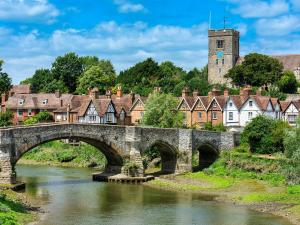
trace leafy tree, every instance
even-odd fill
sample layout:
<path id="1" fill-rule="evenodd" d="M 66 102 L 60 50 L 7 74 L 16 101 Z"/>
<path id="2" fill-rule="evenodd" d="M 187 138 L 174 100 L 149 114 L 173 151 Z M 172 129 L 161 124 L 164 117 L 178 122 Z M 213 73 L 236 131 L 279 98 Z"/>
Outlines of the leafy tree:
<path id="1" fill-rule="evenodd" d="M 241 65 L 238 65 L 229 70 L 228 74 L 225 75 L 225 77 L 230 78 L 234 85 L 241 86 L 245 85 L 260 86 L 271 84 L 275 84 L 279 80 L 282 75 L 283 65 L 276 59 L 269 56 L 264 55 L 256 53 L 252 53 L 247 55 L 246 55 L 244 60 Z"/>
<path id="2" fill-rule="evenodd" d="M 0 127 L 9 126 L 13 124 L 12 122 L 13 116 L 12 112 L 8 111 L 4 112 L 0 112 Z"/>
<path id="3" fill-rule="evenodd" d="M 59 81 L 62 81 L 71 93 L 73 93 L 76 89 L 77 81 L 80 75 L 82 74 L 83 70 L 83 63 L 81 59 L 75 53 L 71 52 L 72 53 L 68 53 L 63 56 L 61 56 L 57 57 L 52 65 L 52 67 L 51 71 L 55 80 Z"/>
<path id="4" fill-rule="evenodd" d="M 93 65 L 88 68 L 79 79 L 78 86 L 76 92 L 82 94 L 86 93 L 89 88 L 98 87 L 100 92 L 103 93 L 109 88 L 113 87 L 115 85 L 116 79 L 116 74 L 114 69 L 113 66 L 110 61 L 102 60 L 97 63 L 97 65 Z"/>
<path id="5" fill-rule="evenodd" d="M 53 117 L 48 111 L 44 111 L 42 112 L 41 112 L 34 116 L 25 120 L 24 123 L 26 125 L 30 125 L 38 123 L 48 122 L 52 122 L 53 121 Z"/>
<path id="6" fill-rule="evenodd" d="M 183 123 L 183 117 L 182 113 L 176 110 L 175 110 L 178 104 L 178 99 L 169 94 L 164 94 L 154 93 L 149 97 L 145 106 L 145 113 L 143 118 L 142 119 L 142 124 L 147 125 L 158 127 L 166 128 L 177 127 L 181 127 Z"/>
<path id="7" fill-rule="evenodd" d="M 123 84 L 122 85 L 122 86 L 125 92 L 133 91 L 134 92 L 145 96 L 149 94 L 153 89 L 154 87 L 158 86 L 158 80 L 160 80 L 163 76 L 163 75 L 159 66 L 157 62 L 156 62 L 151 58 L 149 58 L 144 61 L 139 63 L 138 63 L 134 66 L 124 71 L 121 71 L 117 79 L 117 83 Z"/>
<path id="8" fill-rule="evenodd" d="M 99 62 L 99 58 L 96 56 L 82 56 L 84 57 L 80 57 L 80 58 L 82 62 L 84 72 L 85 71 L 90 67 L 94 65 L 97 65 Z"/>
<path id="9" fill-rule="evenodd" d="M 54 80 L 54 78 L 50 70 L 48 69 L 40 69 L 36 70 L 33 76 L 28 80 L 30 84 L 31 90 L 34 93 L 38 93 L 42 91 L 46 86 Z"/>
<path id="10" fill-rule="evenodd" d="M 53 80 L 42 88 L 41 91 L 42 92 L 49 93 L 53 93 L 58 90 L 62 93 L 67 93 L 68 91 L 68 89 L 63 82 L 64 81 L 53 79 L 55 80 Z"/>
<path id="11" fill-rule="evenodd" d="M 186 82 L 185 81 L 181 81 L 181 82 L 177 84 L 174 88 L 174 92 L 173 90 L 174 96 L 178 97 L 181 96 L 181 95 L 183 88 L 187 86 Z"/>
<path id="12" fill-rule="evenodd" d="M 292 94 L 297 92 L 297 90 L 298 84 L 295 76 L 293 72 L 291 71 L 285 71 L 283 74 L 283 75 L 277 83 L 277 85 L 280 91 L 284 93 L 288 93 Z"/>
<path id="13" fill-rule="evenodd" d="M 270 96 L 274 98 L 278 98 L 279 100 L 283 101 L 287 98 L 287 94 L 283 93 L 284 92 L 280 92 L 280 90 L 278 88 L 274 87 L 270 87 L 268 91 L 264 90 L 262 91 L 262 95 L 265 96 Z"/>
<path id="14" fill-rule="evenodd" d="M 0 94 L 7 92 L 10 90 L 12 85 L 11 84 L 11 79 L 7 73 L 3 72 L 2 71 L 2 66 L 4 62 L 1 59 L 0 62 Z"/>
<path id="15" fill-rule="evenodd" d="M 24 80 L 19 83 L 22 85 L 31 85 L 32 81 L 32 77 L 29 77 Z"/>
<path id="16" fill-rule="evenodd" d="M 289 128 L 288 124 L 282 121 L 278 121 L 269 117 L 264 116 L 260 115 L 253 119 L 245 128 L 242 134 L 242 143 L 248 143 L 250 147 L 250 151 L 255 153 L 268 154 L 283 151 L 283 139 L 285 131 Z"/>

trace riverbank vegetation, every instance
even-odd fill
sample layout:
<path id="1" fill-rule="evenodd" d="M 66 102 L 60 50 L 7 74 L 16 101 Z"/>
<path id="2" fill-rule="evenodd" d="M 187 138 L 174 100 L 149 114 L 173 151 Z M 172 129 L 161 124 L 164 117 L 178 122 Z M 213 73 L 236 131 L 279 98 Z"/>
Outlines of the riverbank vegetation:
<path id="1" fill-rule="evenodd" d="M 25 164 L 43 164 L 56 166 L 77 167 L 98 167 L 102 169 L 106 166 L 106 160 L 104 155 L 96 148 L 90 145 L 83 143 L 68 144 L 61 141 L 52 141 L 39 146 L 24 154 L 18 163 Z"/>
<path id="2" fill-rule="evenodd" d="M 17 193 L 12 191 L 7 190 L 5 191 L 0 191 L 0 224 L 5 225 L 11 225 L 28 224 L 28 223 L 36 220 L 37 216 L 34 212 L 33 214 L 33 209 L 25 203 L 24 197 Z"/>

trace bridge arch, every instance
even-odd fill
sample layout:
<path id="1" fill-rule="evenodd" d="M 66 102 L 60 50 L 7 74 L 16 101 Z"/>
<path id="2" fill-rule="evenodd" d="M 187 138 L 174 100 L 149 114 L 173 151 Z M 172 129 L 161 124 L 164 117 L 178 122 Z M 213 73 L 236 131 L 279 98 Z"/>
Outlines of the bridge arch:
<path id="1" fill-rule="evenodd" d="M 196 162 L 197 165 L 194 165 L 193 170 L 196 171 L 202 170 L 208 167 L 214 163 L 218 158 L 220 153 L 219 148 L 215 145 L 209 142 L 202 142 L 195 147 L 193 151 L 193 157 Z"/>
<path id="2" fill-rule="evenodd" d="M 165 174 L 171 174 L 176 172 L 177 160 L 178 156 L 178 152 L 176 148 L 168 143 L 164 141 L 160 140 L 157 140 L 152 143 L 151 144 L 146 150 L 142 152 L 142 156 L 143 155 L 150 149 L 156 148 L 159 152 L 161 160 L 161 171 L 158 173 Z"/>

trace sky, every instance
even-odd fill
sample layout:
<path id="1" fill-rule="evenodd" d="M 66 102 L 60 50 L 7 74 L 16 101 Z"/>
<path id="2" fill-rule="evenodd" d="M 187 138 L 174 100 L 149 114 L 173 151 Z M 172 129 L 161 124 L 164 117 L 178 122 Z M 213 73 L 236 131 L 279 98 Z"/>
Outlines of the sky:
<path id="1" fill-rule="evenodd" d="M 76 52 L 79 56 L 94 55 L 102 59 L 111 60 L 117 72 L 125 69 L 149 57 L 159 62 L 171 61 L 188 71 L 194 67 L 201 68 L 207 64 L 208 44 L 207 34 L 211 13 L 211 29 L 223 29 L 225 17 L 225 28 L 239 29 L 241 36 L 241 55 L 253 52 L 275 55 L 282 54 L 295 54 L 300 53 L 300 0 L 176 0 L 0 0 L 0 59 L 5 61 L 4 70 L 12 77 L 14 85 L 33 75 L 35 70 L 41 68 L 50 68 L 55 58 L 68 52 Z"/>

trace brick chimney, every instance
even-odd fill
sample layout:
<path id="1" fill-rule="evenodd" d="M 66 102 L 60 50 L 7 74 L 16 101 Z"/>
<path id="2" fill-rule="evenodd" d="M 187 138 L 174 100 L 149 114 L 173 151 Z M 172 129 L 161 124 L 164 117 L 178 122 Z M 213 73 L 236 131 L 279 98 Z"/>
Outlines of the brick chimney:
<path id="1" fill-rule="evenodd" d="M 182 97 L 188 97 L 189 95 L 189 91 L 188 87 L 185 87 L 182 91 Z"/>
<path id="2" fill-rule="evenodd" d="M 193 93 L 193 97 L 195 98 L 199 96 L 199 92 L 196 90 L 194 90 Z"/>
<path id="3" fill-rule="evenodd" d="M 118 99 L 122 97 L 122 88 L 123 87 L 119 86 L 117 88 L 117 97 Z"/>
<path id="4" fill-rule="evenodd" d="M 223 95 L 225 96 L 223 97 L 228 97 L 229 95 L 229 91 L 226 89 L 225 88 Z"/>
<path id="5" fill-rule="evenodd" d="M 55 96 L 56 98 L 60 98 L 61 97 L 61 93 L 60 90 L 56 90 L 55 92 Z"/>
<path id="6" fill-rule="evenodd" d="M 221 95 L 221 91 L 214 88 L 213 88 L 212 92 L 212 96 L 215 97 L 216 96 L 220 96 Z"/>
<path id="7" fill-rule="evenodd" d="M 131 104 L 133 104 L 135 100 L 135 94 L 136 93 L 130 92 L 131 100 Z"/>
<path id="8" fill-rule="evenodd" d="M 112 93 L 111 90 L 107 90 L 106 92 L 106 96 L 108 99 L 112 99 L 111 98 Z"/>
<path id="9" fill-rule="evenodd" d="M 240 90 L 240 96 L 244 99 L 248 98 L 248 96 L 252 94 L 252 88 L 249 86 L 247 86 L 243 88 Z"/>
<path id="10" fill-rule="evenodd" d="M 92 88 L 94 89 L 89 89 L 89 96 L 93 99 L 97 99 L 99 95 L 99 89 L 97 88 Z"/>

